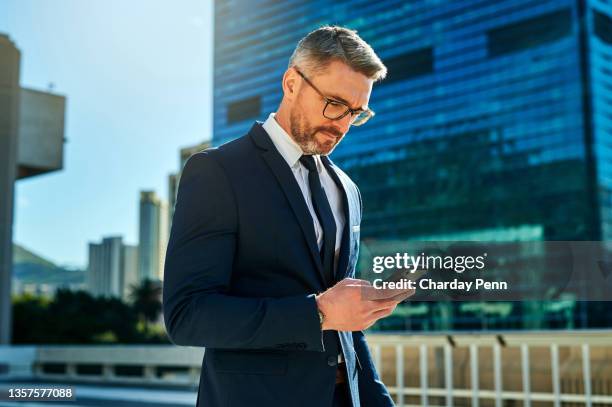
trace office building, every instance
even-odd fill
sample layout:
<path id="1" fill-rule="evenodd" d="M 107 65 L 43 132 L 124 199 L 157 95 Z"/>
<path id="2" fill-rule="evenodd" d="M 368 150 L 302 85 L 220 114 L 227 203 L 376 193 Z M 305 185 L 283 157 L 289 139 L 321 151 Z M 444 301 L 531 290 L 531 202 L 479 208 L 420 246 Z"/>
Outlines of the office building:
<path id="1" fill-rule="evenodd" d="M 138 264 L 139 276 L 139 282 L 147 278 L 153 280 L 162 280 L 163 266 L 168 238 L 168 206 L 166 202 L 160 199 L 154 191 L 141 191 L 139 209 L 139 250 L 138 254 L 139 258 Z"/>
<path id="2" fill-rule="evenodd" d="M 87 284 L 88 290 L 92 295 L 97 296 L 116 297 L 128 302 L 134 285 L 138 284 L 137 265 L 137 246 L 125 245 L 121 236 L 103 238 L 102 243 L 89 243 L 89 248 L 87 278 Z"/>
<path id="3" fill-rule="evenodd" d="M 293 49 L 302 36 L 322 24 L 340 24 L 357 30 L 373 47 L 389 69 L 388 78 L 374 86 L 369 105 L 377 115 L 364 126 L 353 128 L 331 157 L 360 185 L 365 210 L 361 230 L 362 241 L 435 239 L 548 240 L 611 240 L 612 232 L 612 4 L 595 0 L 524 0 L 436 2 L 422 1 L 354 1 L 287 3 L 218 0 L 215 7 L 214 102 L 213 144 L 217 145 L 245 134 L 255 120 L 265 120 L 281 101 L 281 78 Z M 605 306 L 575 302 L 560 311 L 548 304 L 506 304 L 502 307 L 475 308 L 474 304 L 455 304 L 452 310 L 438 308 L 438 304 L 419 305 L 405 321 L 421 321 L 414 325 L 393 325 L 397 329 L 439 329 L 597 327 Z M 489 316 L 495 321 L 489 325 L 482 322 Z"/>

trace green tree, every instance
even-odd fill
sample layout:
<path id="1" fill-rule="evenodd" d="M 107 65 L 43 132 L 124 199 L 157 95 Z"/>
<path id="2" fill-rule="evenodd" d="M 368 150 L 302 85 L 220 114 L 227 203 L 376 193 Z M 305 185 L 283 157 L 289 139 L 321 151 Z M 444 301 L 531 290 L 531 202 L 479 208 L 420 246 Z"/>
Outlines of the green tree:
<path id="1" fill-rule="evenodd" d="M 143 343 L 148 339 L 137 331 L 138 316 L 132 307 L 115 298 L 95 297 L 84 291 L 72 291 L 65 289 L 59 289 L 52 300 L 32 296 L 28 294 L 17 297 L 13 300 L 13 335 L 12 342 L 16 344 L 75 344 L 108 343 L 111 339 L 118 343 Z"/>
<path id="2" fill-rule="evenodd" d="M 40 338 L 45 337 L 45 321 L 47 321 L 49 300 L 29 294 L 22 294 L 24 295 L 14 297 L 12 301 L 13 303 L 13 316 L 12 343 L 19 344 L 29 344 L 40 343 Z"/>
<path id="3" fill-rule="evenodd" d="M 157 282 L 146 278 L 138 285 L 133 285 L 130 297 L 133 303 L 132 307 L 134 309 L 143 325 L 145 335 L 148 337 L 150 333 L 149 322 L 155 322 L 161 313 L 162 305 L 161 300 L 162 286 Z"/>

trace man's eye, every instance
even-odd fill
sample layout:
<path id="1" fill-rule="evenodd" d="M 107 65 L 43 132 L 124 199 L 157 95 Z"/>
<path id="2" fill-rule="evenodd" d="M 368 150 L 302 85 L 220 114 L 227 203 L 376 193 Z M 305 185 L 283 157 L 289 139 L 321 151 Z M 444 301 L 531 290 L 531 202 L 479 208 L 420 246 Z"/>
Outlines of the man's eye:
<path id="1" fill-rule="evenodd" d="M 335 107 L 345 106 L 343 105 L 345 104 L 338 102 L 334 101 L 330 101 L 330 104 Z"/>

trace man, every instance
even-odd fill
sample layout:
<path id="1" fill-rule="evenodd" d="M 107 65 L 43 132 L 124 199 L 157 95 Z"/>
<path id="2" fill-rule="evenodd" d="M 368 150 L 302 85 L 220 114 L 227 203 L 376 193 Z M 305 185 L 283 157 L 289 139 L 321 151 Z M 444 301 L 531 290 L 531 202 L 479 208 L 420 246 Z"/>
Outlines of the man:
<path id="1" fill-rule="evenodd" d="M 247 135 L 225 145 L 194 154 L 186 164 L 181 177 L 165 265 L 163 298 L 165 322 L 170 339 L 178 345 L 205 347 L 197 406 L 393 406 L 393 401 L 376 372 L 362 331 L 390 313 L 410 292 L 374 300 L 363 294 L 374 289 L 369 282 L 354 278 L 359 245 L 361 199 L 356 185 L 327 157 L 352 126 L 365 123 L 374 113 L 367 107 L 373 83 L 386 75 L 386 69 L 369 45 L 353 31 L 340 27 L 323 27 L 308 34 L 297 45 L 282 80 L 283 98 L 279 108 L 263 123 L 256 122 Z"/>

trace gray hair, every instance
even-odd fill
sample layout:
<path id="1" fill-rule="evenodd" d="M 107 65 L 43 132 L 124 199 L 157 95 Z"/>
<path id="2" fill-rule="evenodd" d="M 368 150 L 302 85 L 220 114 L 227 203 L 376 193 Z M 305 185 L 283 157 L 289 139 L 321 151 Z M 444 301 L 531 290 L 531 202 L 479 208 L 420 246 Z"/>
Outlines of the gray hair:
<path id="1" fill-rule="evenodd" d="M 289 61 L 288 67 L 298 67 L 310 74 L 322 73 L 332 61 L 337 60 L 346 64 L 354 70 L 363 74 L 376 81 L 384 79 L 387 73 L 387 69 L 371 47 L 358 35 L 357 31 L 338 26 L 323 26 L 311 32 L 299 41 Z"/>

